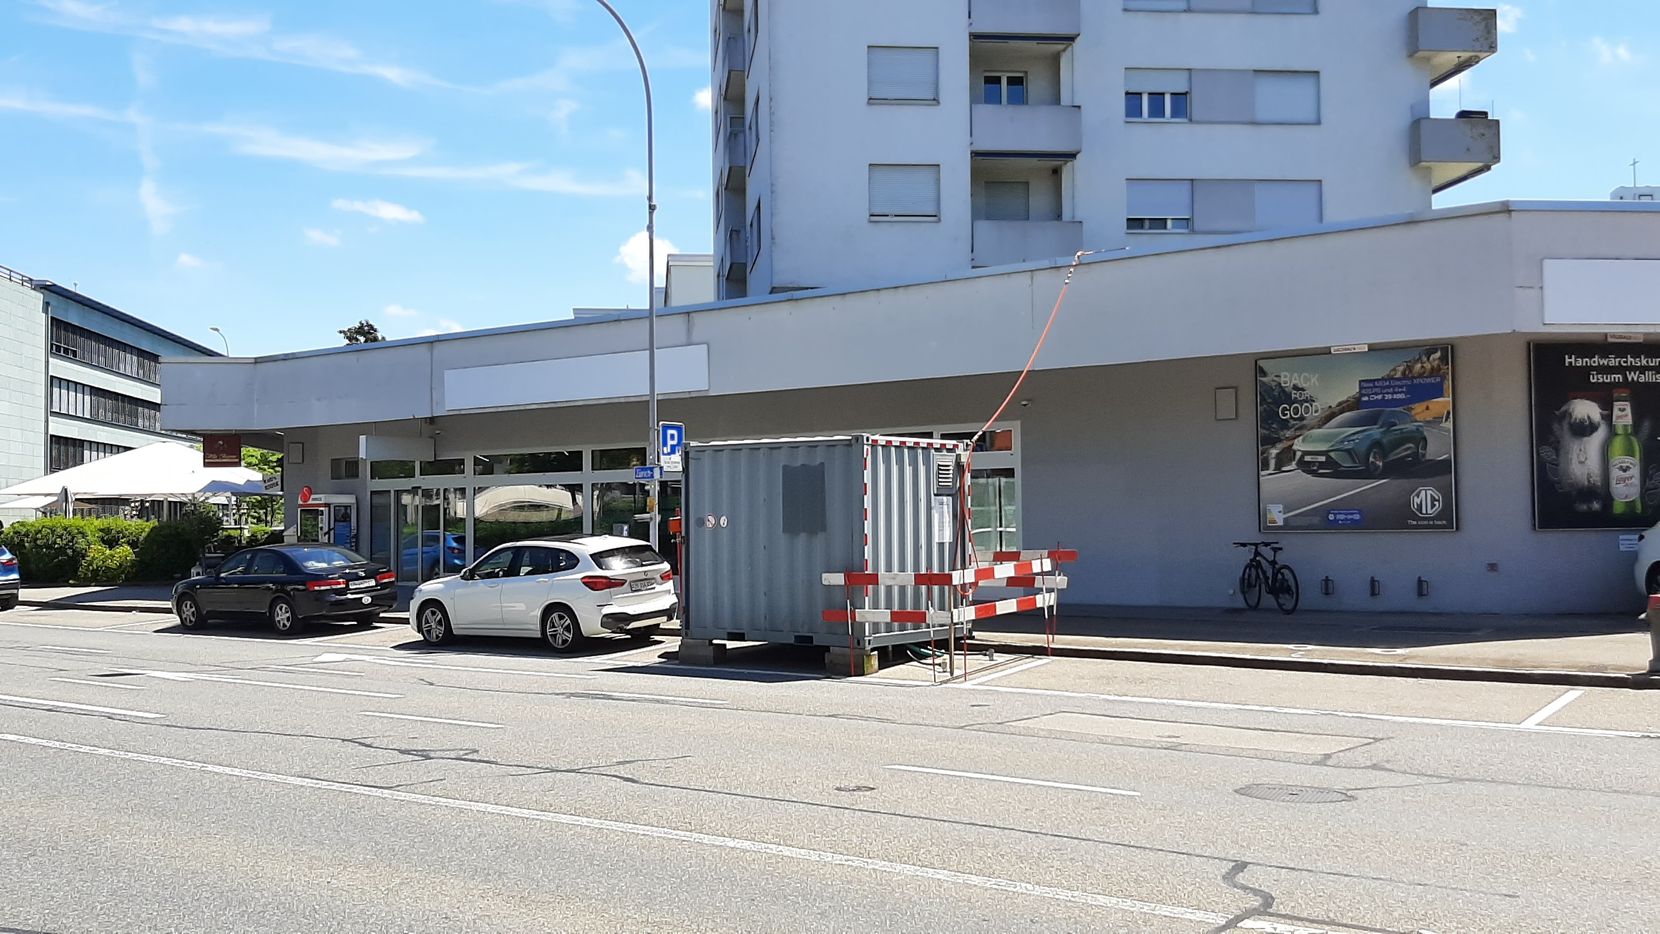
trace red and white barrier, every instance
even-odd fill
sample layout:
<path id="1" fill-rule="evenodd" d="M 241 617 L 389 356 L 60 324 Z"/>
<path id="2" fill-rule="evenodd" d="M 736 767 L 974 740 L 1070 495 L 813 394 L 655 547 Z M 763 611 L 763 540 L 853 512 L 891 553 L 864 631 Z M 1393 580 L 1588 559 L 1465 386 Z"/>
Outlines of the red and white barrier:
<path id="1" fill-rule="evenodd" d="M 965 623 L 1007 614 L 1032 611 L 1056 606 L 1056 593 L 1052 592 L 979 604 L 970 604 L 951 610 L 902 610 L 840 609 L 823 611 L 822 620 L 834 624 L 862 623 L 939 626 Z"/>
<path id="2" fill-rule="evenodd" d="M 1046 557 L 1033 560 L 1012 562 L 946 572 L 864 572 L 826 573 L 821 576 L 822 583 L 827 586 L 861 587 L 890 586 L 913 587 L 931 587 L 966 586 L 974 584 L 999 584 L 1003 586 L 1017 586 L 1003 582 L 1012 579 L 1035 579 L 1053 573 L 1053 563 Z"/>

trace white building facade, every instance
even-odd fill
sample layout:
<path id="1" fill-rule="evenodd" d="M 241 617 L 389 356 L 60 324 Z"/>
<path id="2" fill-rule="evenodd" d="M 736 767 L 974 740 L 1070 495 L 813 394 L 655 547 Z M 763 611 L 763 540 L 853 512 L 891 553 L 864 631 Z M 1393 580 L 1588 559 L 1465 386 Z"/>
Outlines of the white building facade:
<path id="1" fill-rule="evenodd" d="M 767 0 L 712 0 L 715 268 L 722 298 L 939 278 L 975 268 L 1050 259 L 1083 250 L 1141 249 L 1173 237 L 1193 246 L 1234 234 L 1425 211 L 1434 193 L 1488 169 L 1499 160 L 1499 127 L 1486 113 L 1432 116 L 1429 90 L 1497 51 L 1494 11 L 1429 7 L 1420 0 L 914 0 L 901 4 L 857 0 L 828 4 Z"/>

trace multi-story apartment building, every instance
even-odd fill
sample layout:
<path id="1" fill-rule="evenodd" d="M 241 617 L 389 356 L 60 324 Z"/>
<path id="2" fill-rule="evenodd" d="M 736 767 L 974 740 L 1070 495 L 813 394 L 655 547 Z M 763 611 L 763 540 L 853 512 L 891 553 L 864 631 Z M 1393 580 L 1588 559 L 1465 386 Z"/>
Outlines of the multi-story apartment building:
<path id="1" fill-rule="evenodd" d="M 900 4 L 862 0 L 828 4 L 773 0 L 712 0 L 716 273 L 722 299 L 812 288 L 933 279 L 980 267 L 1040 260 L 1090 250 L 1203 244 L 1230 235 L 1424 211 L 1435 193 L 1489 169 L 1499 158 L 1499 124 L 1481 112 L 1433 116 L 1429 90 L 1497 51 L 1494 11 L 1430 7 L 1419 0 L 915 0 Z"/>
<path id="2" fill-rule="evenodd" d="M 56 283 L 35 279 L 0 266 L 0 348 L 0 375 L 6 390 L 0 397 L 0 488 L 161 440 L 180 436 L 162 432 L 159 362 L 162 357 L 217 356 L 216 352 Z M 0 519 L 25 518 L 29 513 L 0 512 Z"/>

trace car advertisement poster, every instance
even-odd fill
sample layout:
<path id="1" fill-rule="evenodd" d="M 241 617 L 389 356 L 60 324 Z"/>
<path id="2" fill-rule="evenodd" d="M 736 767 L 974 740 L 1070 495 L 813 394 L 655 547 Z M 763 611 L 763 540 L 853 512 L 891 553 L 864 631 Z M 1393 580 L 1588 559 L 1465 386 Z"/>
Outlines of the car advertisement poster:
<path id="1" fill-rule="evenodd" d="M 1535 526 L 1542 530 L 1589 529 L 1647 530 L 1660 515 L 1660 421 L 1660 350 L 1638 345 L 1583 343 L 1538 343 L 1531 345 Z"/>
<path id="2" fill-rule="evenodd" d="M 1436 345 L 1257 360 L 1260 531 L 1455 531 L 1453 356 L 1450 345 Z"/>

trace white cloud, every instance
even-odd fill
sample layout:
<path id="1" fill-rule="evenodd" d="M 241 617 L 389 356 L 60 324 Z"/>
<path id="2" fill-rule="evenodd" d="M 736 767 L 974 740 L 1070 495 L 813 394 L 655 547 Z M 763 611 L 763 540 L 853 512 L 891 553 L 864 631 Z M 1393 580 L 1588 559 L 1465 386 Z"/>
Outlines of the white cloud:
<path id="1" fill-rule="evenodd" d="M 172 226 L 172 218 L 181 212 L 180 208 L 161 195 L 154 179 L 147 176 L 141 180 L 138 193 L 140 203 L 153 234 L 160 235 L 168 233 Z"/>
<path id="2" fill-rule="evenodd" d="M 1628 64 L 1633 64 L 1638 60 L 1638 56 L 1632 51 L 1628 43 L 1623 40 L 1612 42 L 1599 36 L 1590 39 L 1590 46 L 1599 63 L 1605 66 Z"/>
<path id="3" fill-rule="evenodd" d="M 646 283 L 648 240 L 645 231 L 640 231 L 631 236 L 618 250 L 613 262 L 628 267 L 628 281 L 641 284 Z M 655 245 L 655 273 L 654 282 L 662 282 L 665 273 L 668 255 L 679 251 L 672 242 L 658 236 Z"/>
<path id="4" fill-rule="evenodd" d="M 562 136 L 569 133 L 570 118 L 581 106 L 577 100 L 566 98 L 561 98 L 555 101 L 553 110 L 550 114 L 550 118 Z"/>
<path id="5" fill-rule="evenodd" d="M 712 89 L 709 85 L 697 90 L 693 96 L 693 104 L 696 109 L 702 111 L 710 111 L 712 108 Z"/>
<path id="6" fill-rule="evenodd" d="M 254 125 L 212 124 L 199 127 L 202 131 L 228 139 L 234 151 L 248 155 L 301 162 L 319 168 L 338 171 L 360 169 L 379 164 L 409 160 L 425 152 L 430 144 L 425 141 L 409 139 L 363 139 L 346 143 L 337 143 L 289 134 L 267 127 Z"/>
<path id="7" fill-rule="evenodd" d="M 388 317 L 393 318 L 403 318 L 418 317 L 421 313 L 414 309 L 394 303 L 395 304 L 389 304 L 383 309 L 383 313 Z"/>
<path id="8" fill-rule="evenodd" d="M 436 327 L 421 330 L 416 336 L 433 336 L 464 331 L 464 327 L 459 323 L 449 319 L 438 319 Z"/>
<path id="9" fill-rule="evenodd" d="M 1519 30 L 1521 21 L 1525 15 L 1525 11 L 1516 5 L 1508 3 L 1498 3 L 1497 8 L 1497 16 L 1498 28 L 1501 33 L 1514 33 Z"/>
<path id="10" fill-rule="evenodd" d="M 50 118 L 79 119 L 118 123 L 131 123 L 130 116 L 100 107 L 52 100 L 19 92 L 0 92 L 0 110 L 16 111 Z"/>
<path id="11" fill-rule="evenodd" d="M 368 201 L 337 198 L 330 204 L 335 210 L 362 214 L 392 223 L 402 223 L 417 224 L 424 223 L 425 218 L 419 211 L 402 205 L 377 199 Z"/>
<path id="12" fill-rule="evenodd" d="M 157 83 L 152 62 L 148 55 L 135 50 L 130 57 L 136 86 L 140 91 L 153 89 Z"/>
<path id="13" fill-rule="evenodd" d="M 427 179 L 491 183 L 511 188 L 557 194 L 596 197 L 631 196 L 643 194 L 646 188 L 644 176 L 635 170 L 626 171 L 620 179 L 608 181 L 592 181 L 580 179 L 568 170 L 539 167 L 530 163 L 499 163 L 479 166 L 407 165 L 389 166 L 378 169 L 378 174 Z"/>
<path id="14" fill-rule="evenodd" d="M 316 228 L 304 228 L 303 235 L 308 244 L 332 248 L 340 246 L 343 241 L 337 232 L 331 232 Z"/>
<path id="15" fill-rule="evenodd" d="M 1524 47 L 1522 50 L 1522 57 L 1530 64 L 1538 62 L 1538 55 L 1533 49 Z"/>
<path id="16" fill-rule="evenodd" d="M 415 69 L 372 60 L 352 43 L 329 36 L 273 33 L 269 16 L 181 15 L 148 19 L 123 12 L 114 3 L 94 3 L 83 0 L 35 0 L 35 5 L 49 13 L 54 26 L 151 40 L 201 49 L 223 57 L 265 61 L 346 74 L 371 76 L 399 86 L 457 88 L 458 86 Z"/>
<path id="17" fill-rule="evenodd" d="M 175 261 L 176 266 L 183 269 L 192 269 L 201 268 L 206 265 L 205 261 L 199 257 L 187 252 L 180 252 Z"/>

